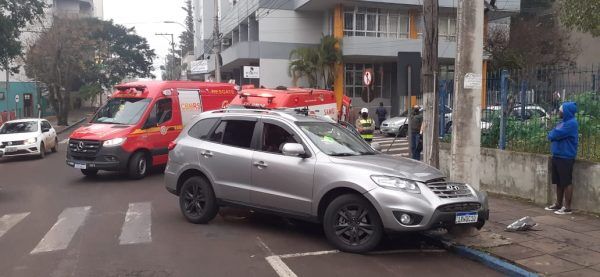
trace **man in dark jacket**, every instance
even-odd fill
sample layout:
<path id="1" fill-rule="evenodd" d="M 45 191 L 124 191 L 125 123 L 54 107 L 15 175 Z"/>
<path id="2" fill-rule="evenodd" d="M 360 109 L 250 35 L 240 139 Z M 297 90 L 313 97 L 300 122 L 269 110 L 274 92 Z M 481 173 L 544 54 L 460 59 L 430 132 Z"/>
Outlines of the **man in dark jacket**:
<path id="1" fill-rule="evenodd" d="M 377 128 L 380 128 L 383 121 L 385 121 L 385 120 L 387 116 L 387 112 L 383 104 L 383 102 L 380 102 L 380 104 L 378 108 L 376 110 L 377 120 L 378 118 L 377 124 Z"/>
<path id="2" fill-rule="evenodd" d="M 576 102 L 566 102 L 559 108 L 559 115 L 563 120 L 548 134 L 548 138 L 551 142 L 552 164 L 552 181 L 556 186 L 557 201 L 553 204 L 545 209 L 556 213 L 560 215 L 567 214 L 571 214 L 571 203 L 573 191 L 572 180 L 572 173 L 578 147 L 578 123 L 575 117 L 577 110 Z"/>
<path id="3" fill-rule="evenodd" d="M 423 117 L 421 109 L 418 105 L 415 105 L 412 112 L 413 114 L 412 118 L 409 123 L 409 126 L 411 130 L 411 138 L 410 142 L 411 154 L 411 158 L 417 160 L 421 160 L 422 145 L 419 145 L 421 141 L 421 130 L 423 121 Z"/>

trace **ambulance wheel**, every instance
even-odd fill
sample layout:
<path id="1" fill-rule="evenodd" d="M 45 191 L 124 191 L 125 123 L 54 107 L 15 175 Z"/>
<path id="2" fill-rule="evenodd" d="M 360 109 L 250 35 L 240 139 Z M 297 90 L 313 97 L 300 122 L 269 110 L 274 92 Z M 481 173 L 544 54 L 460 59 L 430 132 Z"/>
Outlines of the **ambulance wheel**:
<path id="1" fill-rule="evenodd" d="M 96 169 L 81 169 L 82 174 L 86 176 L 87 177 L 93 177 L 97 176 L 98 170 Z"/>
<path id="2" fill-rule="evenodd" d="M 128 167 L 128 176 L 132 179 L 141 179 L 145 177 L 148 171 L 148 168 L 149 164 L 148 159 L 145 153 L 143 152 L 136 152 L 132 157 L 129 162 Z"/>

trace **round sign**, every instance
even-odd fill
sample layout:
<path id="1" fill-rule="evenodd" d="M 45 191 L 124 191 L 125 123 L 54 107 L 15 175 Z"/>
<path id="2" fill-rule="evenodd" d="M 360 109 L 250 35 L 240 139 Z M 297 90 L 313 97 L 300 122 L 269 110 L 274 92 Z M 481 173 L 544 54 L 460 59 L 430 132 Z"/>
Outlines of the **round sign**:
<path id="1" fill-rule="evenodd" d="M 161 135 L 166 135 L 168 130 L 167 131 L 167 127 L 165 126 L 161 126 L 160 131 Z"/>
<path id="2" fill-rule="evenodd" d="M 363 81 L 365 85 L 370 86 L 372 82 L 372 72 L 370 71 L 365 71 L 363 75 Z"/>
<path id="3" fill-rule="evenodd" d="M 18 103 L 20 99 L 19 95 L 15 95 L 15 102 Z"/>

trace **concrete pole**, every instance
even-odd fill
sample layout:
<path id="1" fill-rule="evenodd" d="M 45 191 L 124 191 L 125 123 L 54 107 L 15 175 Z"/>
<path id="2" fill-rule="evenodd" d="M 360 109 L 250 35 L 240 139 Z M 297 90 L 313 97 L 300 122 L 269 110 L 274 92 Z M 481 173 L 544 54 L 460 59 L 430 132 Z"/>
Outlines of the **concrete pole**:
<path id="1" fill-rule="evenodd" d="M 458 29 L 458 35 L 457 52 L 455 66 L 455 90 L 452 131 L 450 178 L 454 181 L 467 182 L 478 190 L 480 183 L 480 142 L 481 132 L 480 127 L 481 107 L 483 39 L 484 13 L 484 1 L 459 0 L 457 21 Z"/>
<path id="2" fill-rule="evenodd" d="M 439 113 L 439 97 L 436 91 L 437 84 L 436 75 L 438 68 L 438 15 L 439 9 L 438 0 L 425 0 L 423 4 L 423 17 L 424 21 L 423 44 L 423 48 L 421 74 L 421 90 L 423 94 L 424 102 L 423 131 L 423 161 L 428 164 L 439 169 L 439 141 L 438 137 L 439 123 L 436 119 Z"/>
<path id="3" fill-rule="evenodd" d="M 221 49 L 221 44 L 219 26 L 219 20 L 218 11 L 219 7 L 218 2 L 220 0 L 214 0 L 214 12 L 215 10 L 214 19 L 214 27 L 213 38 L 214 48 L 215 70 L 215 76 L 216 82 L 221 82 L 221 70 L 219 60 Z"/>

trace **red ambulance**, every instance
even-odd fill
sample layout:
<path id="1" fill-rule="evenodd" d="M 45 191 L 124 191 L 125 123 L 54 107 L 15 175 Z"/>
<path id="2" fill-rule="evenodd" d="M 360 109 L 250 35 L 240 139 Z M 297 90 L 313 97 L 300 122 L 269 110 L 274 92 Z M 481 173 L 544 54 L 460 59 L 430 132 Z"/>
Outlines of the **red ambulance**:
<path id="1" fill-rule="evenodd" d="M 168 146 L 179 135 L 184 125 L 200 112 L 225 108 L 238 94 L 233 84 L 184 81 L 149 81 L 128 83 L 115 86 L 116 90 L 104 106 L 100 108 L 90 122 L 74 131 L 69 138 L 66 164 L 80 170 L 85 176 L 95 176 L 99 170 L 114 171 L 126 171 L 131 178 L 138 179 L 143 178 L 152 166 L 165 165 L 168 159 Z"/>
<path id="2" fill-rule="evenodd" d="M 343 99 L 342 110 L 338 112 L 335 96 L 333 91 L 317 89 L 276 87 L 275 89 L 257 88 L 244 88 L 236 98 L 231 101 L 229 108 L 243 107 L 246 108 L 271 109 L 291 109 L 308 108 L 308 113 L 312 115 L 325 116 L 342 121 L 347 121 L 351 105 L 351 99 L 345 95 Z"/>

